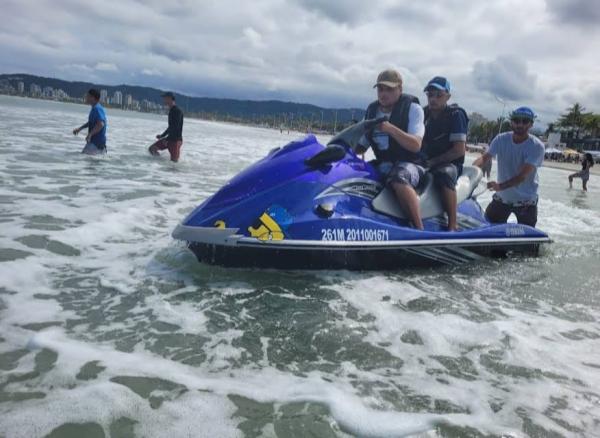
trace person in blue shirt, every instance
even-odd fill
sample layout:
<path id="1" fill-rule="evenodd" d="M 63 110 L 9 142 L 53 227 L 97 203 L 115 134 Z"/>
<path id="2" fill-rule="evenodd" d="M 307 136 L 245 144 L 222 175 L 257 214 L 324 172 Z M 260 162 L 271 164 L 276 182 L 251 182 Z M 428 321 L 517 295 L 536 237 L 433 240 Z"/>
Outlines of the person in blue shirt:
<path id="1" fill-rule="evenodd" d="M 510 116 L 512 131 L 499 134 L 493 139 L 487 152 L 475 161 L 474 165 L 481 167 L 495 156 L 497 157 L 498 181 L 490 181 L 487 185 L 489 189 L 495 192 L 492 202 L 488 206 L 485 213 L 488 220 L 494 223 L 506 223 L 510 214 L 515 213 L 518 223 L 533 226 L 537 223 L 537 216 L 538 190 L 539 182 L 537 169 L 542 165 L 545 151 L 544 145 L 537 137 L 530 135 L 529 131 L 533 125 L 535 118 L 534 111 L 527 107 L 520 107 L 513 111 Z"/>
<path id="2" fill-rule="evenodd" d="M 457 205 L 456 182 L 462 172 L 465 156 L 468 125 L 468 118 L 466 112 L 456 104 L 448 105 L 451 88 L 450 83 L 445 77 L 437 76 L 430 80 L 424 89 L 428 100 L 428 105 L 424 108 L 425 128 L 422 153 L 426 159 L 425 164 L 433 176 L 435 186 L 439 192 L 443 207 L 448 217 L 448 231 L 457 231 Z"/>
<path id="3" fill-rule="evenodd" d="M 89 114 L 87 123 L 73 130 L 73 134 L 76 135 L 82 130 L 86 128 L 88 129 L 88 133 L 86 137 L 86 144 L 82 152 L 83 153 L 93 155 L 106 153 L 106 142 L 107 118 L 104 109 L 99 102 L 100 98 L 100 94 L 98 90 L 91 88 L 86 95 L 86 103 L 92 106 Z"/>

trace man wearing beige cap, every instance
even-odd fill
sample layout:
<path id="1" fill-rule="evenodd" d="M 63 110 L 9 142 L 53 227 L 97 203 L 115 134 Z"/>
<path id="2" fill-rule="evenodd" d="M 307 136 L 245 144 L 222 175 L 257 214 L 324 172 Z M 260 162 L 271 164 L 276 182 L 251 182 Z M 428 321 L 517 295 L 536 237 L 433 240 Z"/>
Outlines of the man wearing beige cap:
<path id="1" fill-rule="evenodd" d="M 417 229 L 424 229 L 420 215 L 419 200 L 415 189 L 425 173 L 425 169 L 419 165 L 421 161 L 420 154 L 421 145 L 425 130 L 424 123 L 424 112 L 416 97 L 402 93 L 402 76 L 395 70 L 385 70 L 378 75 L 376 86 L 378 99 L 369 105 L 366 111 L 365 119 L 374 119 L 386 116 L 388 120 L 379 124 L 374 131 L 361 139 L 361 146 L 357 152 L 364 152 L 371 146 L 376 157 L 375 165 L 386 182 L 393 190 L 400 205 Z"/>

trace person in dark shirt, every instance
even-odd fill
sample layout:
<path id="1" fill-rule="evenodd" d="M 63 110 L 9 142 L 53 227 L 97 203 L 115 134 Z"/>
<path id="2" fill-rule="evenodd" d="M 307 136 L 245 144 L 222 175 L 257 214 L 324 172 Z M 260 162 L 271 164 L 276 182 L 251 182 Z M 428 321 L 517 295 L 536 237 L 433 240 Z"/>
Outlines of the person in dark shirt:
<path id="1" fill-rule="evenodd" d="M 180 108 L 176 105 L 174 93 L 167 92 L 162 95 L 165 105 L 169 108 L 168 121 L 168 127 L 163 133 L 156 136 L 157 141 L 148 148 L 149 152 L 154 156 L 160 155 L 159 151 L 167 149 L 170 153 L 171 161 L 176 162 L 179 160 L 181 147 L 183 142 L 182 137 L 182 132 L 184 115 Z"/>
<path id="2" fill-rule="evenodd" d="M 435 186 L 439 192 L 443 207 L 448 217 L 448 231 L 457 231 L 457 198 L 455 186 L 458 178 L 461 174 L 464 162 L 468 127 L 468 118 L 465 111 L 456 104 L 448 105 L 451 87 L 449 82 L 445 77 L 437 76 L 428 82 L 424 90 L 428 99 L 428 105 L 424 108 L 425 118 L 425 134 L 423 140 L 423 152 L 427 160 L 426 166 L 433 176 Z"/>
<path id="3" fill-rule="evenodd" d="M 106 144 L 107 118 L 104 109 L 99 102 L 100 98 L 100 92 L 93 88 L 88 91 L 85 99 L 87 104 L 91 105 L 91 109 L 89 115 L 87 123 L 73 130 L 73 135 L 78 135 L 80 131 L 87 128 L 88 132 L 86 139 L 86 145 L 81 152 L 89 155 L 106 154 Z"/>

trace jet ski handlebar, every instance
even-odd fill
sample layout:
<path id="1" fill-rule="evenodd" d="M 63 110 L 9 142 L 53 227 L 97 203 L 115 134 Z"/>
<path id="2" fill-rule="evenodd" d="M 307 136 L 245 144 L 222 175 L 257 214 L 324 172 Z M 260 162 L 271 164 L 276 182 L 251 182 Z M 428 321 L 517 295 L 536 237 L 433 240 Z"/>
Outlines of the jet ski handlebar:
<path id="1" fill-rule="evenodd" d="M 306 165 L 313 168 L 323 166 L 341 160 L 346 154 L 348 150 L 355 151 L 362 137 L 366 134 L 374 130 L 381 123 L 388 120 L 386 116 L 378 118 L 363 120 L 348 127 L 333 137 L 328 143 L 326 148 L 305 161 Z"/>

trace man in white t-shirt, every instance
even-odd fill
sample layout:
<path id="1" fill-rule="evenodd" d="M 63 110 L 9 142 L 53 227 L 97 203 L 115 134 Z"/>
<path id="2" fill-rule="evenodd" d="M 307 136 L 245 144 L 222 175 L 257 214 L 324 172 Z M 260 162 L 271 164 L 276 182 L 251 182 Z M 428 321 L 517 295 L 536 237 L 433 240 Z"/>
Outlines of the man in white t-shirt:
<path id="1" fill-rule="evenodd" d="M 402 78 L 398 71 L 392 70 L 385 70 L 379 74 L 374 88 L 377 88 L 377 101 L 370 104 L 366 111 L 365 119 L 376 119 L 384 116 L 389 119 L 379 124 L 373 132 L 362 139 L 358 152 L 364 152 L 371 146 L 376 157 L 376 166 L 388 185 L 392 188 L 401 207 L 417 229 L 424 229 L 420 215 L 419 200 L 415 189 L 426 171 L 419 163 L 421 162 L 420 151 L 425 129 L 424 124 L 424 113 L 417 98 L 402 92 Z"/>

